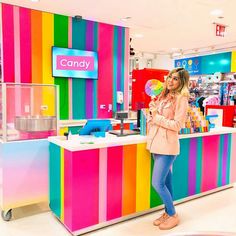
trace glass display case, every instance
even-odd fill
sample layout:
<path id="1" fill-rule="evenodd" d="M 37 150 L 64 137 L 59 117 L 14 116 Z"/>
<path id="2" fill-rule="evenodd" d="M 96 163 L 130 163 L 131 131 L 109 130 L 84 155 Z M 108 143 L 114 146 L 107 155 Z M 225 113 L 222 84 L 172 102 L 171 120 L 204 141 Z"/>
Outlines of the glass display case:
<path id="1" fill-rule="evenodd" d="M 23 140 L 34 139 L 41 139 L 49 137 L 47 136 L 57 135 L 58 119 L 58 110 L 57 101 L 58 103 L 57 94 L 57 85 L 33 84 L 0 83 L 0 139 L 4 142 Z"/>

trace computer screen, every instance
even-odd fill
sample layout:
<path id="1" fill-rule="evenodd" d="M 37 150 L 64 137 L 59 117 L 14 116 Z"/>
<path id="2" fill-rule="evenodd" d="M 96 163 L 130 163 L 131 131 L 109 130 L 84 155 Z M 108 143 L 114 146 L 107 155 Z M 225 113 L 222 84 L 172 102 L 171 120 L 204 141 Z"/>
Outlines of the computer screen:
<path id="1" fill-rule="evenodd" d="M 79 135 L 89 135 L 93 132 L 104 132 L 108 131 L 111 125 L 111 121 L 109 120 L 99 119 L 95 119 L 97 120 L 88 120 L 84 127 L 79 131 Z"/>

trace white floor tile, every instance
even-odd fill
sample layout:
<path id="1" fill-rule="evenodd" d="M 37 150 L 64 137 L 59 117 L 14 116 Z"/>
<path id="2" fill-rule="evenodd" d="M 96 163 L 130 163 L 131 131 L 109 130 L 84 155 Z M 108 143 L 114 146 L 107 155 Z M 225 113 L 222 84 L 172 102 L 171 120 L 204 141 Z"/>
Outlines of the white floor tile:
<path id="1" fill-rule="evenodd" d="M 234 233 L 236 236 L 236 188 L 229 189 L 183 203 L 176 206 L 179 215 L 181 219 L 180 225 L 173 229 L 168 231 L 162 231 L 157 227 L 153 226 L 152 222 L 162 211 L 153 213 L 117 224 L 95 231 L 85 234 L 87 236 L 135 236 L 148 235 L 148 236 L 179 234 L 189 233 L 194 231 L 209 232 L 223 232 Z M 70 234 L 48 209 L 46 205 L 33 205 L 13 210 L 13 220 L 9 222 L 5 222 L 0 218 L 0 236 L 7 236 L 69 236 Z"/>

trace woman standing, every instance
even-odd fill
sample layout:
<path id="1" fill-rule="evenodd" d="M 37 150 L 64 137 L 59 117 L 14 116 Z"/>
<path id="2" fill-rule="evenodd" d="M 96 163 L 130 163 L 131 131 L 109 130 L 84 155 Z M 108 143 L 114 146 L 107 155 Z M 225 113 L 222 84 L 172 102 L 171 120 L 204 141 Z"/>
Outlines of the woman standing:
<path id="1" fill-rule="evenodd" d="M 160 95 L 156 99 L 151 101 L 149 105 L 150 110 L 150 114 L 148 118 L 148 124 L 147 149 L 153 154 L 154 162 L 154 166 L 152 180 L 152 185 L 161 198 L 165 206 L 165 212 L 157 219 L 153 222 L 155 226 L 159 226 L 159 228 L 163 230 L 172 228 L 179 224 L 179 218 L 176 212 L 173 204 L 172 187 L 172 173 L 171 168 L 176 157 L 180 152 L 178 132 L 182 127 L 185 121 L 187 113 L 189 92 L 188 93 L 189 73 L 183 68 L 176 68 L 169 73 L 164 85 L 164 89 Z"/>

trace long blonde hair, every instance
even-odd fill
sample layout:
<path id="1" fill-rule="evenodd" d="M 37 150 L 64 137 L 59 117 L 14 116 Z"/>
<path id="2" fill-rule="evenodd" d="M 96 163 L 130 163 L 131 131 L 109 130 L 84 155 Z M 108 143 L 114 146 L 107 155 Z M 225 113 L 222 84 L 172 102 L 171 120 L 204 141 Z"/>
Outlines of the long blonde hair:
<path id="1" fill-rule="evenodd" d="M 168 75 L 167 78 L 172 76 L 172 74 L 177 73 L 180 79 L 180 84 L 176 91 L 174 92 L 177 94 L 182 94 L 180 95 L 189 97 L 189 76 L 190 78 L 188 71 L 183 68 L 176 68 L 172 70 L 171 70 Z M 170 91 L 167 88 L 167 79 L 166 79 L 163 86 L 164 86 L 164 88 L 161 94 L 161 98 L 163 95 L 165 98 Z"/>

